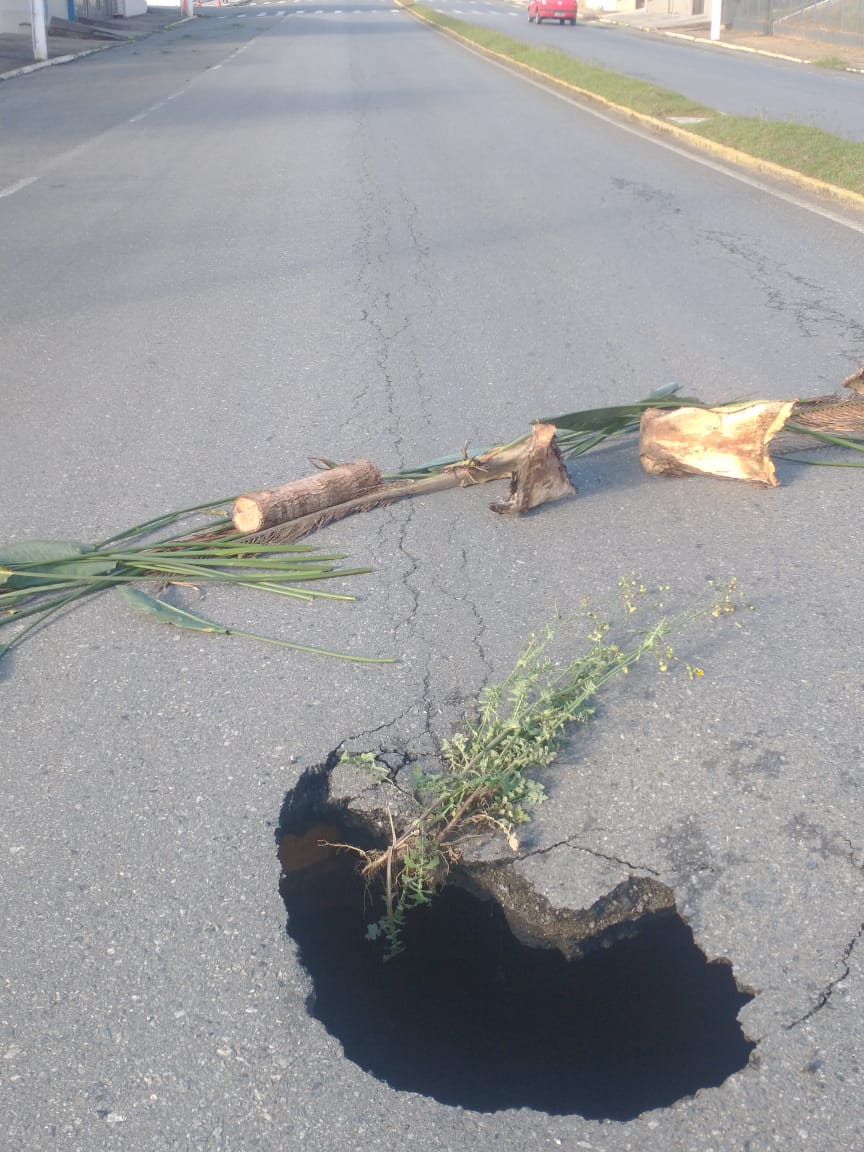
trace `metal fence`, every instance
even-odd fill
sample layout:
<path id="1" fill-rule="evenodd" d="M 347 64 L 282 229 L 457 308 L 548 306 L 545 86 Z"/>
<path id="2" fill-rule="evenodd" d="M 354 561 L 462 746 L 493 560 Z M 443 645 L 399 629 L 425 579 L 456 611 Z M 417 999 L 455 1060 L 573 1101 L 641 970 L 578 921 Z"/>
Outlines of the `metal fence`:
<path id="1" fill-rule="evenodd" d="M 116 0 L 75 0 L 75 12 L 78 19 L 87 19 L 99 22 L 110 23 L 113 17 L 117 15 L 118 4 Z"/>
<path id="2" fill-rule="evenodd" d="M 723 0 L 723 22 L 736 28 L 778 35 L 786 34 L 839 46 L 846 45 L 864 46 L 864 0 L 820 0 L 814 3 L 804 4 L 799 0 Z"/>

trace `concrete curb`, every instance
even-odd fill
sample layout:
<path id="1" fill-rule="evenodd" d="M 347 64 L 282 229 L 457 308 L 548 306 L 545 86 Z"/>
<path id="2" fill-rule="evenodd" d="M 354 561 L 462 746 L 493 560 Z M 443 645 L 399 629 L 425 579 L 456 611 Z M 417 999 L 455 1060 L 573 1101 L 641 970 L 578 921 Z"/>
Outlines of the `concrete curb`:
<path id="1" fill-rule="evenodd" d="M 678 126 L 619 105 L 590 91 L 556 78 L 493 50 L 485 48 L 459 33 L 438 24 L 412 9 L 404 0 L 393 0 L 412 16 L 440 32 L 454 39 L 478 53 L 531 76 L 544 84 L 569 92 L 655 134 L 669 137 L 686 148 L 703 152 L 728 164 L 789 184 L 799 189 L 859 211 L 864 211 L 864 195 L 832 185 L 820 180 L 701 137 Z"/>
<path id="2" fill-rule="evenodd" d="M 62 55 L 17 68 L 0 74 L 0 82 L 32 73 L 48 67 L 70 63 L 74 61 L 102 51 L 132 42 L 132 40 L 113 41 L 76 52 Z M 143 33 L 132 39 L 139 40 L 176 27 L 191 21 L 195 16 L 181 18 L 170 23 Z"/>
<path id="3" fill-rule="evenodd" d="M 597 17 L 595 22 L 612 26 L 625 28 L 642 33 L 646 33 L 684 40 L 693 43 L 703 43 L 709 47 L 760 55 L 793 63 L 812 64 L 812 60 L 795 57 L 771 51 L 706 39 L 689 33 L 657 28 L 651 26 L 626 23 L 607 17 Z"/>
<path id="4" fill-rule="evenodd" d="M 97 53 L 114 46 L 113 42 L 83 50 L 79 52 L 51 58 L 45 61 L 40 61 L 9 71 L 0 74 L 0 82 L 32 73 L 52 66 L 66 64 L 78 59 Z"/>
<path id="5" fill-rule="evenodd" d="M 613 16 L 600 15 L 594 10 L 589 9 L 588 14 L 580 17 L 582 23 L 597 23 L 621 28 L 639 33 L 656 35 L 703 45 L 707 47 L 750 54 L 784 61 L 789 63 L 815 66 L 815 59 L 802 57 L 720 40 L 714 41 L 682 31 L 650 25 L 643 25 L 617 19 Z M 838 71 L 864 75 L 864 68 L 846 66 Z M 513 6 L 522 9 L 526 8 L 525 0 L 505 0 Z M 580 12 L 584 11 L 581 4 Z"/>
<path id="6" fill-rule="evenodd" d="M 708 47 L 766 57 L 792 63 L 814 66 L 814 59 L 795 56 L 760 48 L 720 41 L 714 41 L 688 33 L 619 21 L 609 17 L 591 17 L 591 21 L 632 30 L 642 33 L 647 33 L 704 45 Z M 864 68 L 847 67 L 837 70 L 857 74 L 864 74 Z"/>
<path id="7" fill-rule="evenodd" d="M 713 48 L 720 48 L 730 51 L 736 51 L 780 60 L 793 63 L 812 65 L 812 60 L 788 55 L 764 49 L 753 48 L 746 45 L 738 45 L 708 40 L 685 33 L 667 32 L 663 33 L 670 38 L 682 39 L 694 43 L 702 42 Z"/>

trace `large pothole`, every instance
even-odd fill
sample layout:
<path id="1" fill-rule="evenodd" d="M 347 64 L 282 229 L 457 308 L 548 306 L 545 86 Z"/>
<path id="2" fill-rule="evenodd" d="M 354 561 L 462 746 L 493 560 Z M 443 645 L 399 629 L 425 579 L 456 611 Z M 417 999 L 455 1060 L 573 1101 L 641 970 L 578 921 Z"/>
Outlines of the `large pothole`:
<path id="1" fill-rule="evenodd" d="M 707 961 L 670 900 L 633 898 L 633 892 L 611 893 L 608 905 L 575 918 L 583 937 L 570 949 L 560 935 L 569 915 L 556 918 L 554 934 L 549 932 L 549 905 L 539 896 L 534 931 L 523 889 L 516 912 L 491 895 L 482 869 L 461 868 L 431 904 L 407 915 L 403 952 L 385 964 L 380 948 L 366 939 L 366 926 L 380 915 L 358 873 L 356 854 L 319 847 L 322 841 L 353 844 L 366 850 L 383 844 L 370 816 L 328 799 L 326 772 L 305 776 L 283 806 L 280 848 L 281 890 L 288 913 L 288 928 L 314 986 L 307 1008 L 343 1046 L 346 1057 L 393 1088 L 427 1095 L 443 1103 L 483 1112 L 520 1108 L 624 1121 L 720 1083 L 746 1065 L 754 1045 L 743 1036 L 736 1014 L 752 997 L 737 988 L 729 963 Z M 611 926 L 603 917 L 609 906 L 617 909 Z M 594 936 L 585 934 L 585 923 L 596 924 Z"/>

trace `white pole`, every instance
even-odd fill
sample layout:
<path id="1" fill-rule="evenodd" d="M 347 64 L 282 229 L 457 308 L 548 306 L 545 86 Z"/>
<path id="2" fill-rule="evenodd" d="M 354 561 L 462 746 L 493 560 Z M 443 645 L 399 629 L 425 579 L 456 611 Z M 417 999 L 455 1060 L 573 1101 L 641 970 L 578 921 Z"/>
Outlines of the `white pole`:
<path id="1" fill-rule="evenodd" d="M 717 42 L 720 38 L 722 11 L 722 0 L 712 0 L 711 9 L 711 18 L 710 39 Z"/>
<path id="2" fill-rule="evenodd" d="M 30 0 L 32 42 L 34 61 L 44 61 L 48 59 L 45 4 L 45 0 Z"/>
<path id="3" fill-rule="evenodd" d="M 191 17 L 195 15 L 194 6 L 194 0 L 181 0 L 180 6 L 181 16 L 186 17 Z"/>

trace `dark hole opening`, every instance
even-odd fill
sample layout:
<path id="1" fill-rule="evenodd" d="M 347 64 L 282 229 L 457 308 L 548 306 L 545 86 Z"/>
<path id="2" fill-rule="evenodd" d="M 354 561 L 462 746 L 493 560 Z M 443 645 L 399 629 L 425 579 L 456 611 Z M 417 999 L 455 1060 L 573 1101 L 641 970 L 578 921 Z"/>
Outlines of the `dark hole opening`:
<path id="1" fill-rule="evenodd" d="M 637 934 L 571 962 L 556 950 L 524 947 L 513 935 L 498 904 L 474 897 L 455 885 L 447 886 L 430 905 L 409 913 L 402 954 L 384 964 L 381 949 L 365 938 L 366 924 L 380 913 L 370 907 L 353 853 L 317 849 L 319 839 L 371 847 L 370 840 L 329 814 L 326 823 L 313 823 L 281 839 L 282 893 L 288 912 L 288 931 L 315 986 L 307 1008 L 342 1044 L 347 1058 L 394 1088 L 427 1095 L 445 1104 L 483 1112 L 519 1108 L 622 1122 L 721 1082 L 746 1065 L 754 1045 L 744 1037 L 735 1015 L 752 996 L 738 991 L 729 964 L 706 961 L 686 924 L 673 913 L 641 921 Z"/>

